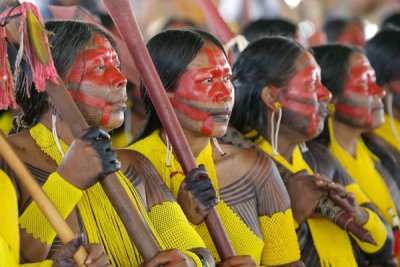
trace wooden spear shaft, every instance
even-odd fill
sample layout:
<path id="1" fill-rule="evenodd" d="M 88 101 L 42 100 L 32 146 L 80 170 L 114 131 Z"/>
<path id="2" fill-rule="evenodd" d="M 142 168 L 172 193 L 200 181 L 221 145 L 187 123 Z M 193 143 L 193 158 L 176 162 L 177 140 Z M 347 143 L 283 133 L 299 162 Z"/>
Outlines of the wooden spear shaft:
<path id="1" fill-rule="evenodd" d="M 146 261 L 150 260 L 155 255 L 162 250 L 151 230 L 142 217 L 137 207 L 133 204 L 124 188 L 115 173 L 111 173 L 101 183 L 104 190 L 114 207 L 122 221 L 132 241 L 138 250 L 142 258 Z M 52 102 L 56 107 L 62 118 L 66 121 L 75 137 L 79 136 L 89 126 L 77 107 L 71 96 L 68 92 L 63 82 L 59 78 L 59 86 L 48 81 L 46 85 L 46 90 L 50 97 Z"/>
<path id="2" fill-rule="evenodd" d="M 4 134 L 0 129 L 0 154 L 8 164 L 36 203 L 55 231 L 63 243 L 66 243 L 75 238 L 75 234 L 54 206 L 35 179 L 32 176 L 26 167 L 21 161 L 6 139 Z M 81 246 L 73 257 L 78 266 L 86 266 L 84 262 L 87 256 L 85 249 Z"/>
<path id="3" fill-rule="evenodd" d="M 197 167 L 195 160 L 169 100 L 149 54 L 129 0 L 104 0 L 104 3 L 128 48 L 146 87 L 165 131 L 169 137 L 175 153 L 182 166 L 183 170 L 186 174 L 191 170 Z M 214 207 L 206 217 L 205 221 L 211 236 L 221 259 L 223 260 L 235 255 L 234 251 L 217 212 Z"/>

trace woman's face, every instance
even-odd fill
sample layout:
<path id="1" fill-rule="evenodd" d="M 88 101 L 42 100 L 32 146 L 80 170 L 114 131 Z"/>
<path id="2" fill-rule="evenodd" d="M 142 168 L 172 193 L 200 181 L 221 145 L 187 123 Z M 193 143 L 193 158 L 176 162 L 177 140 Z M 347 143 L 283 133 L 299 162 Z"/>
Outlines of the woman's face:
<path id="1" fill-rule="evenodd" d="M 358 128 L 372 129 L 380 126 L 384 121 L 384 114 L 382 98 L 385 96 L 385 92 L 375 83 L 375 73 L 366 56 L 361 53 L 354 53 L 350 58 L 350 71 L 349 78 L 346 82 L 342 92 L 335 102 L 335 119 L 339 120 L 351 126 Z"/>
<path id="2" fill-rule="evenodd" d="M 216 46 L 210 43 L 206 43 L 188 66 L 186 70 L 180 78 L 173 92 L 168 92 L 168 95 L 179 121 L 183 128 L 191 132 L 204 136 L 216 137 L 225 135 L 233 106 L 234 100 L 234 89 L 230 80 L 231 74 L 231 69 L 227 60 L 223 52 Z"/>
<path id="3" fill-rule="evenodd" d="M 282 106 L 282 122 L 287 128 L 304 135 L 308 137 L 313 137 L 319 134 L 322 130 L 324 125 L 324 121 L 327 114 L 327 105 L 331 98 L 330 92 L 322 85 L 321 80 L 320 68 L 313 57 L 307 50 L 301 53 L 296 62 L 296 66 L 297 72 L 290 78 L 286 87 L 281 90 L 281 93 L 278 98 Z"/>
<path id="4" fill-rule="evenodd" d="M 127 80 L 120 70 L 120 62 L 116 52 L 108 40 L 103 36 L 98 35 L 93 38 L 93 43 L 83 51 L 77 55 L 74 66 L 71 69 L 67 77 L 69 91 L 89 125 L 98 125 L 108 131 L 118 127 L 123 123 L 127 97 L 126 94 L 126 86 Z"/>

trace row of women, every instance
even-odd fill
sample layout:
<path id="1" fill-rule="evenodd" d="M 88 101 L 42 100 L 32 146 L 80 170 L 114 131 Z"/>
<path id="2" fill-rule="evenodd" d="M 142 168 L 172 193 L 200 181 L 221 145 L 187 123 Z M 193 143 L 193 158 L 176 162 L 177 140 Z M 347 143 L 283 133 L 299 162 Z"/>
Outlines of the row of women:
<path id="1" fill-rule="evenodd" d="M 121 73 L 118 49 L 114 40 L 95 25 L 76 21 L 48 21 L 45 28 L 53 33 L 50 37 L 52 55 L 59 75 L 91 128 L 76 139 L 46 93 L 37 93 L 29 76 L 21 71 L 16 88 L 16 99 L 23 113 L 15 119 L 14 129 L 8 140 L 73 230 L 84 234 L 72 244 L 62 245 L 57 235 L 6 162 L 0 161 L 1 194 L 2 202 L 0 236 L 0 266 L 16 266 L 20 262 L 35 262 L 39 265 L 70 266 L 74 249 L 82 242 L 89 245 L 86 266 L 214 266 L 324 266 L 341 267 L 364 266 L 396 266 L 399 253 L 399 196 L 400 123 L 400 32 L 393 30 L 380 32 L 366 44 L 365 50 L 343 44 L 330 44 L 307 49 L 292 39 L 284 37 L 264 37 L 252 42 L 240 54 L 231 68 L 222 44 L 209 33 L 197 30 L 170 30 L 157 34 L 148 43 L 148 49 L 191 150 L 199 167 L 185 177 L 154 107 L 142 83 L 141 90 L 147 113 L 146 123 L 139 136 L 126 149 L 112 149 L 108 133 L 123 124 L 126 95 L 126 77 Z M 164 250 L 147 261 L 143 261 L 99 182 L 107 174 L 116 170 L 127 191 L 136 192 L 142 208 L 147 211 L 146 220 Z M 204 221 L 208 211 L 214 206 L 217 210 L 237 256 L 221 260 Z M 368 231 L 368 240 L 339 227 L 326 209 L 345 211 L 351 223 Z M 209 179 L 198 179 L 208 174 Z"/>

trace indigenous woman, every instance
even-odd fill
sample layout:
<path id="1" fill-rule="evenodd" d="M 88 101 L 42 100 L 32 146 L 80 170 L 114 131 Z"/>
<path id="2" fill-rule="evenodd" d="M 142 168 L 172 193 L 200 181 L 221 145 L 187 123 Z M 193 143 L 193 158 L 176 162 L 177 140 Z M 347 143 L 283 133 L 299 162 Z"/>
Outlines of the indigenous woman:
<path id="1" fill-rule="evenodd" d="M 0 202 L 3 206 L 0 210 L 0 266 L 14 267 L 19 266 L 20 258 L 20 247 L 18 223 L 18 203 L 16 191 L 13 183 L 9 176 L 0 168 Z M 64 179 L 68 179 L 67 176 L 79 176 L 83 174 L 80 171 L 87 167 L 88 171 L 84 173 L 89 177 L 96 177 L 103 172 L 100 159 L 108 154 L 115 160 L 113 153 L 105 152 L 105 148 L 110 145 L 110 141 L 106 139 L 101 143 L 97 141 L 84 138 L 94 134 L 98 129 L 92 127 L 81 139 L 74 141 L 61 166 L 57 168 L 57 172 L 50 175 L 58 175 Z M 77 237 L 66 245 L 64 245 L 53 255 L 52 260 L 47 260 L 34 264 L 22 264 L 21 266 L 41 267 L 54 266 L 73 266 L 73 256 L 83 241 L 82 238 Z M 88 257 L 85 262 L 86 266 L 91 267 L 100 266 L 110 266 L 107 255 L 103 253 L 102 247 L 99 244 L 85 245 L 89 252 Z M 118 161 L 116 161 L 115 170 L 119 167 Z M 88 158 L 95 158 L 96 160 L 87 161 Z M 0 158 L 0 165 L 3 165 L 2 158 Z M 90 149 L 91 144 L 95 150 Z"/>
<path id="2" fill-rule="evenodd" d="M 256 150 L 227 145 L 220 146 L 215 138 L 223 136 L 226 132 L 234 100 L 234 89 L 231 82 L 231 71 L 223 47 L 211 34 L 197 30 L 169 30 L 154 36 L 148 43 L 149 51 L 196 161 L 199 165 L 203 164 L 208 172 L 220 200 L 216 207 L 235 251 L 238 256 L 228 260 L 232 263 L 247 265 L 282 266 L 301 266 L 298 244 L 294 228 L 288 195 L 273 163 L 267 156 Z M 185 202 L 180 200 L 179 190 L 184 178 L 181 166 L 175 157 L 168 138 L 146 93 L 143 91 L 147 114 L 147 120 L 143 131 L 131 148 L 140 152 L 152 162 L 181 205 L 186 206 Z M 219 258 L 214 245 L 204 223 L 199 219 L 197 229 L 218 262 Z"/>
<path id="3" fill-rule="evenodd" d="M 385 90 L 386 94 L 384 100 L 385 116 L 384 124 L 370 132 L 363 134 L 364 141 L 368 147 L 374 154 L 380 158 L 382 164 L 395 180 L 399 188 L 400 186 L 400 64 L 400 35 L 400 31 L 388 29 L 378 33 L 371 39 L 367 43 L 365 47 L 365 52 L 376 74 L 376 83 Z"/>
<path id="4" fill-rule="evenodd" d="M 362 266 L 367 258 L 385 260 L 391 253 L 390 244 L 384 224 L 372 210 L 366 207 L 368 200 L 360 189 L 322 146 L 310 146 L 308 152 L 304 142 L 319 134 L 323 128 L 327 105 L 331 98 L 329 91 L 321 84 L 319 67 L 311 53 L 294 40 L 282 37 L 265 37 L 250 44 L 239 56 L 233 67 L 233 82 L 236 90 L 235 105 L 230 124 L 251 139 L 263 152 L 273 158 L 277 165 L 289 193 L 301 251 L 301 258 L 307 266 Z M 371 233 L 376 245 L 369 244 L 348 233 L 322 215 L 321 203 L 326 202 L 328 198 L 346 209 L 356 224 L 361 225 Z M 323 177 L 336 183 L 324 188 L 319 186 Z M 298 172 L 305 172 L 311 175 L 304 177 L 292 176 Z M 338 183 L 342 184 L 352 194 L 347 192 Z"/>
<path id="5" fill-rule="evenodd" d="M 322 82 L 332 92 L 333 100 L 329 109 L 330 115 L 327 120 L 327 127 L 318 139 L 329 148 L 331 152 L 352 177 L 378 209 L 385 219 L 391 226 L 395 234 L 395 248 L 398 249 L 399 224 L 400 192 L 391 175 L 385 170 L 377 157 L 370 151 L 362 140 L 361 135 L 382 125 L 384 121 L 384 108 L 382 100 L 385 95 L 385 91 L 375 83 L 375 73 L 364 53 L 359 48 L 336 44 L 318 47 L 314 49 L 316 59 L 322 68 Z"/>
<path id="6" fill-rule="evenodd" d="M 84 232 L 88 241 L 102 244 L 113 266 L 137 266 L 142 262 L 121 221 L 98 181 L 99 177 L 84 176 L 85 169 L 81 170 L 83 175 L 65 179 L 57 175 L 47 178 L 49 174 L 55 171 L 72 141 L 72 133 L 49 99 L 47 93 L 38 93 L 34 90 L 29 90 L 34 86 L 27 75 L 18 79 L 21 83 L 17 85 L 17 100 L 23 111 L 23 117 L 18 120 L 20 128 L 15 131 L 19 132 L 9 137 L 21 159 L 27 164 L 38 181 L 43 184 L 43 188 L 74 230 Z M 46 23 L 46 29 L 54 33 L 50 38 L 53 57 L 58 73 L 65 83 L 70 93 L 89 125 L 99 126 L 106 132 L 118 127 L 123 123 L 126 97 L 126 79 L 120 71 L 120 63 L 114 40 L 95 25 L 73 21 L 51 21 Z M 162 264 L 181 264 L 185 266 L 203 265 L 202 260 L 206 263 L 213 264 L 212 257 L 204 247 L 204 243 L 186 219 L 181 209 L 151 166 L 142 156 L 129 150 L 116 150 L 118 158 L 122 165 L 121 172 L 116 173 L 131 199 L 144 213 L 144 219 L 149 225 L 162 248 L 176 250 L 161 252 L 148 262 L 150 266 Z M 39 211 L 35 203 L 31 202 L 26 192 L 20 187 L 20 205 L 22 212 L 20 219 L 22 243 L 22 256 L 29 261 L 40 260 L 50 257 L 59 243 L 55 233 Z M 206 213 L 209 202 L 203 201 L 199 210 Z M 204 189 L 212 197 L 214 190 Z M 103 134 L 93 138 L 103 140 Z M 27 99 L 28 89 L 32 95 Z M 105 149 L 110 152 L 111 147 Z"/>

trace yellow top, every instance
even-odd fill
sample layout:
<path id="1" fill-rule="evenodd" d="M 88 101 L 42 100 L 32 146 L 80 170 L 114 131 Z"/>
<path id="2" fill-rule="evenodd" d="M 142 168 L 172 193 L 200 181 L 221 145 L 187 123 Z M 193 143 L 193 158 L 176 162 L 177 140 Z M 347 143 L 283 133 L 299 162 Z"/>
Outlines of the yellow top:
<path id="1" fill-rule="evenodd" d="M 0 212 L 0 267 L 12 267 L 19 266 L 19 240 L 18 217 L 17 197 L 12 183 L 9 177 L 0 169 L 0 202 L 2 205 Z M 48 260 L 40 263 L 26 264 L 20 265 L 23 266 L 41 267 L 52 266 L 52 261 Z"/>
<path id="2" fill-rule="evenodd" d="M 300 256 L 297 240 L 294 229 L 291 210 L 289 209 L 284 212 L 275 213 L 272 217 L 264 216 L 259 216 L 259 222 L 262 234 L 262 239 L 254 233 L 238 215 L 221 199 L 216 207 L 229 238 L 237 255 L 250 255 L 258 265 L 266 265 L 268 266 L 288 263 L 299 260 Z M 161 130 L 156 130 L 149 136 L 133 144 L 128 148 L 138 151 L 148 158 L 153 164 L 175 196 L 176 197 L 178 193 L 180 185 L 185 178 L 181 166 L 172 154 L 170 164 L 166 164 L 167 147 L 159 136 Z M 196 164 L 204 164 L 218 194 L 218 181 L 215 166 L 213 160 L 211 143 L 209 143 L 199 154 L 196 158 Z M 219 262 L 219 257 L 206 226 L 202 222 L 196 229 L 202 237 L 205 242 L 207 247 L 212 253 L 215 259 Z"/>
<path id="3" fill-rule="evenodd" d="M 394 118 L 392 118 L 386 114 L 385 115 L 385 121 L 383 125 L 377 129 L 376 128 L 373 132 L 384 140 L 393 147 L 400 153 L 400 142 L 399 138 L 393 130 L 391 124 L 391 120 L 393 123 L 393 125 L 397 132 L 397 134 L 400 134 L 400 122 Z"/>

